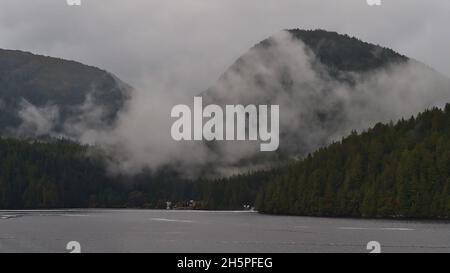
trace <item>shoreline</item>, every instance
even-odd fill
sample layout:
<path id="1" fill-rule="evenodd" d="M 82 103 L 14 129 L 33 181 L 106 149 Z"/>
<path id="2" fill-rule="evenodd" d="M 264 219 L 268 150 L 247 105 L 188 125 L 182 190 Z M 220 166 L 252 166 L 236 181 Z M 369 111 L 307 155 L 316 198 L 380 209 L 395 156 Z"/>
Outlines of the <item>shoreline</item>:
<path id="1" fill-rule="evenodd" d="M 109 212 L 144 211 L 185 212 L 204 213 L 248 213 L 265 216 L 301 218 L 305 218 L 343 220 L 368 220 L 387 221 L 410 222 L 439 223 L 446 224 L 450 224 L 450 219 L 438 218 L 416 218 L 394 217 L 357 217 L 335 216 L 325 216 L 303 215 L 281 214 L 262 213 L 255 210 L 218 210 L 196 209 L 160 209 L 138 208 L 60 208 L 56 209 L 36 209 L 14 210 L 0 210 L 0 220 L 4 216 L 10 216 L 6 214 L 15 213 L 21 214 L 34 213 L 44 213 L 48 212 L 52 213 L 65 212 L 71 213 L 72 212 L 88 211 L 93 212 L 97 211 L 100 212 Z"/>

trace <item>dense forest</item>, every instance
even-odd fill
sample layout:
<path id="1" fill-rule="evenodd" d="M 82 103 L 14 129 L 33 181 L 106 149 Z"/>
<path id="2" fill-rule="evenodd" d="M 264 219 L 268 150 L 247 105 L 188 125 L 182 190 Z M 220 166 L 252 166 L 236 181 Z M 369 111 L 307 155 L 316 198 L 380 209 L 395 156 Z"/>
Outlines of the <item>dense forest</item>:
<path id="1" fill-rule="evenodd" d="M 0 139 L 0 208 L 5 209 L 40 208 L 73 207 L 83 207 L 94 206 L 98 203 L 113 206 L 117 205 L 115 199 L 120 199 L 118 187 L 112 179 L 106 179 L 104 165 L 100 160 L 87 156 L 87 147 L 63 140 L 46 143 L 41 142 L 10 139 Z"/>
<path id="2" fill-rule="evenodd" d="M 395 124 L 378 124 L 373 128 L 360 134 L 353 133 L 342 141 L 321 149 L 310 155 L 302 161 L 294 163 L 267 185 L 258 195 L 257 207 L 260 212 L 267 213 L 295 215 L 361 217 L 443 218 L 450 218 L 450 104 L 444 110 L 432 109 L 407 120 L 402 120 Z"/>
<path id="3" fill-rule="evenodd" d="M 409 60 L 407 57 L 396 52 L 391 49 L 368 43 L 360 40 L 354 37 L 324 30 L 312 30 L 292 29 L 287 31 L 295 38 L 300 40 L 305 43 L 308 47 L 320 61 L 324 65 L 333 72 L 332 74 L 338 73 L 344 71 L 365 72 L 377 69 L 393 63 L 401 63 Z M 262 44 L 268 44 L 266 39 Z"/>
<path id="4" fill-rule="evenodd" d="M 450 218 L 450 103 L 443 109 L 431 109 L 407 120 L 401 120 L 395 124 L 379 124 L 360 134 L 354 133 L 340 141 L 319 150 L 301 160 L 275 170 L 250 173 L 223 179 L 186 180 L 170 170 L 162 170 L 156 173 L 148 172 L 133 177 L 109 175 L 106 163 L 94 147 L 84 146 L 65 140 L 57 140 L 50 142 L 29 141 L 10 139 L 0 139 L 0 209 L 49 208 L 76 208 L 80 207 L 103 208 L 165 208 L 170 200 L 172 208 L 215 209 L 240 209 L 256 205 L 261 213 L 296 215 L 359 217 Z"/>
<path id="5" fill-rule="evenodd" d="M 273 177 L 276 171 L 234 176 L 226 179 L 192 181 L 183 179 L 175 173 L 169 170 L 162 170 L 155 173 L 148 171 L 134 177 L 108 174 L 107 165 L 101 153 L 93 147 L 85 146 L 66 140 L 57 140 L 49 142 L 8 139 L 0 139 L 0 209 L 79 208 L 167 208 L 167 202 L 172 202 L 171 207 L 178 208 L 217 209 L 242 209 L 244 205 L 254 206 L 255 198 L 263 183 Z"/>

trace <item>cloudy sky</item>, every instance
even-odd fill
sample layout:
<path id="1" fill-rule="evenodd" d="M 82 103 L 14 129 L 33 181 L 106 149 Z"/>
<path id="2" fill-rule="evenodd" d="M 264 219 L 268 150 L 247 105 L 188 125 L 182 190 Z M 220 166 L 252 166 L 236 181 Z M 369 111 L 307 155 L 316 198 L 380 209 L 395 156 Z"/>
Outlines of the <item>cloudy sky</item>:
<path id="1" fill-rule="evenodd" d="M 0 48 L 27 50 L 36 53 L 72 59 L 107 69 L 133 85 L 139 85 L 144 82 L 193 93 L 197 93 L 211 85 L 232 62 L 254 44 L 282 29 L 291 28 L 302 28 L 309 29 L 322 28 L 352 35 L 367 41 L 390 47 L 402 53 L 422 61 L 450 77 L 450 32 L 448 28 L 450 24 L 450 0 L 383 0 L 382 7 L 369 7 L 364 0 L 82 0 L 82 7 L 69 7 L 64 0 L 0 0 Z"/>

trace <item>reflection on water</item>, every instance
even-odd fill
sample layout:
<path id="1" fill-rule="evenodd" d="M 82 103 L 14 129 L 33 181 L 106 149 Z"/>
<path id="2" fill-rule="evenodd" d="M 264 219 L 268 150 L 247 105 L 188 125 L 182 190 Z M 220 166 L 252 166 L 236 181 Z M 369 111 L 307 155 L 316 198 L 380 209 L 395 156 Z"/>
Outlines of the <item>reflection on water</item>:
<path id="1" fill-rule="evenodd" d="M 0 252 L 66 252 L 66 244 L 71 241 L 81 242 L 83 252 L 367 252 L 366 246 L 369 241 L 379 241 L 383 252 L 450 252 L 450 223 L 441 222 L 341 219 L 260 215 L 256 212 L 228 211 L 224 212 L 210 211 L 120 210 L 43 210 L 41 211 L 0 211 Z"/>

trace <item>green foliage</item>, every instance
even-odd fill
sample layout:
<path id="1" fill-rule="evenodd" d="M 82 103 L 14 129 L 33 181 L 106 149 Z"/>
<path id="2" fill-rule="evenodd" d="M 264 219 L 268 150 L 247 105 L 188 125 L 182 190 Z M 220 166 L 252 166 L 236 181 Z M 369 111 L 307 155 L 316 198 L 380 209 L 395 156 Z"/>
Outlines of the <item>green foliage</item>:
<path id="1" fill-rule="evenodd" d="M 32 142 L 10 139 L 0 139 L 0 209 L 52 208 L 67 207 L 86 207 L 91 206 L 90 199 L 93 195 L 97 195 L 98 205 L 105 204 L 118 207 L 119 203 L 109 202 L 103 198 L 108 192 L 108 188 L 112 187 L 119 188 L 114 180 L 106 176 L 106 170 L 102 160 L 86 156 L 88 147 L 83 146 L 64 140 L 56 141 L 52 143 Z M 120 197 L 111 196 L 110 200 L 121 199 L 120 193 L 117 189 L 113 194 Z"/>
<path id="2" fill-rule="evenodd" d="M 165 208 L 168 200 L 178 207 L 192 206 L 191 200 L 195 201 L 195 208 L 212 209 L 242 209 L 244 205 L 254 206 L 254 200 L 264 181 L 270 178 L 269 172 L 259 172 L 255 174 L 240 175 L 225 179 L 195 181 L 182 179 L 175 172 L 168 170 L 161 170 L 155 173 L 147 172 L 134 176 L 112 175 L 108 174 L 104 157 L 92 147 L 84 146 L 65 140 L 61 140 L 50 142 L 44 142 L 9 139 L 0 139 L 0 209 L 77 208 L 81 207 L 102 208 Z"/>
<path id="3" fill-rule="evenodd" d="M 395 125 L 378 124 L 373 128 L 358 135 L 354 133 L 341 141 L 319 150 L 304 159 L 289 166 L 287 170 L 275 178 L 259 193 L 257 207 L 260 212 L 268 213 L 296 215 L 356 217 L 393 217 L 416 218 L 450 218 L 450 104 L 444 110 L 432 109 L 420 114 L 415 118 L 400 121 Z"/>

